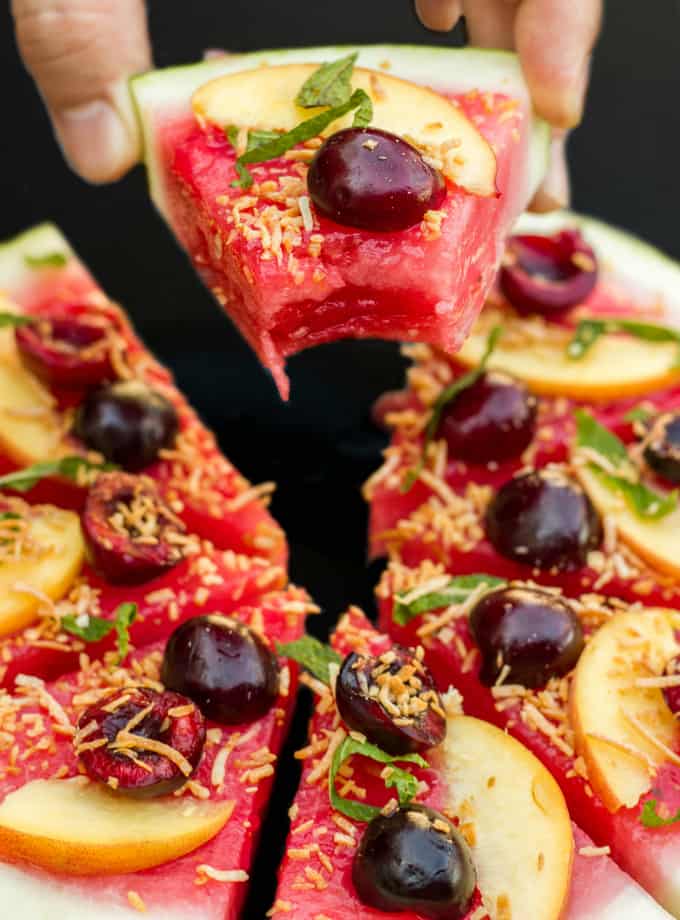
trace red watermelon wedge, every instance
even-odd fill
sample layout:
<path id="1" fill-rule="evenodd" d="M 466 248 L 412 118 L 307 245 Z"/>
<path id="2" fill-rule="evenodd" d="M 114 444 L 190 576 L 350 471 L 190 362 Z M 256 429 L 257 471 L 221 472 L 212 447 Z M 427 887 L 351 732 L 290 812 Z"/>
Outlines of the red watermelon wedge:
<path id="1" fill-rule="evenodd" d="M 154 72 L 134 79 L 131 86 L 142 124 L 151 196 L 204 280 L 272 374 L 284 399 L 290 387 L 283 368 L 286 357 L 310 346 L 343 338 L 380 338 L 427 341 L 452 351 L 461 345 L 492 283 L 505 235 L 535 189 L 546 165 L 547 128 L 533 119 L 517 59 L 508 53 L 394 46 L 323 48 L 262 52 Z M 301 81 L 295 75 L 312 73 L 317 65 L 357 52 L 354 85 L 365 84 L 374 104 L 374 124 L 406 137 L 449 130 L 462 170 L 457 182 L 448 181 L 444 202 L 421 222 L 402 230 L 385 233 L 342 226 L 319 214 L 308 196 L 306 172 L 317 138 L 252 169 L 254 186 L 234 189 L 236 152 L 225 134 L 225 128 L 289 129 L 310 115 L 292 102 Z M 345 123 L 340 120 L 327 130 L 335 131 Z M 495 157 L 495 177 L 488 172 Z"/>

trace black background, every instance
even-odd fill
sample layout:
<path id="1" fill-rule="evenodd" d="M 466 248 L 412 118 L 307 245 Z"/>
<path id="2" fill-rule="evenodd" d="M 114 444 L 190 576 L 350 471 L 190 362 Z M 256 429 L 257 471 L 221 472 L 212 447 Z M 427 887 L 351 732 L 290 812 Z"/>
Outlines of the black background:
<path id="1" fill-rule="evenodd" d="M 0 13 L 0 84 L 3 102 L 0 135 L 0 239 L 46 218 L 58 223 L 110 295 L 124 303 L 147 342 L 176 372 L 180 385 L 218 435 L 228 455 L 251 480 L 275 479 L 281 484 L 272 507 L 292 542 L 292 578 L 308 587 L 325 612 L 310 625 L 321 635 L 350 601 L 369 607 L 378 569 L 365 563 L 365 511 L 357 489 L 378 462 L 382 438 L 371 426 L 368 413 L 372 401 L 381 391 L 400 385 L 404 368 L 395 346 L 378 343 L 342 343 L 303 354 L 289 362 L 293 398 L 287 406 L 280 403 L 271 382 L 201 286 L 147 199 L 142 169 L 110 188 L 90 188 L 66 170 L 37 96 L 17 57 L 6 3 Z M 583 126 L 573 136 L 570 149 L 575 207 L 633 231 L 680 258 L 678 157 L 680 77 L 680 8 L 671 0 L 640 4 L 631 0 L 616 0 L 609 8 L 604 33 L 594 59 L 592 86 Z M 429 35 L 418 25 L 409 0 L 293 0 L 285 4 L 277 0 L 152 0 L 149 22 L 158 66 L 197 60 L 207 46 L 234 50 L 344 42 L 455 42 L 458 37 Z M 273 898 L 275 865 L 283 841 L 286 808 L 294 790 L 296 770 L 289 757 L 280 773 L 245 916 L 261 918 Z M 305 712 L 299 712 L 288 756 L 303 737 Z"/>

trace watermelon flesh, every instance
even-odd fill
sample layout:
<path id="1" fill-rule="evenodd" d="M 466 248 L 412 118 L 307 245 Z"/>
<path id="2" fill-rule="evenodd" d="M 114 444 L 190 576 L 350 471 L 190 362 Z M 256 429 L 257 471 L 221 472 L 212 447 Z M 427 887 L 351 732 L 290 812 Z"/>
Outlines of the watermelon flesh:
<path id="1" fill-rule="evenodd" d="M 419 63 L 418 49 L 387 48 L 381 61 L 378 49 L 360 49 L 359 64 L 375 66 L 376 58 L 397 75 L 436 86 L 469 116 L 494 149 L 498 166 L 498 197 L 480 198 L 449 185 L 441 211 L 441 227 L 434 230 L 424 224 L 396 233 L 372 233 L 338 225 L 312 211 L 312 224 L 304 223 L 298 199 L 306 196 L 306 164 L 282 158 L 252 167 L 255 185 L 245 191 L 233 188 L 235 152 L 223 133 L 212 127 L 199 127 L 190 110 L 191 91 L 214 75 L 267 62 L 310 61 L 331 57 L 337 49 L 308 49 L 231 59 L 139 78 L 132 83 L 147 142 L 147 161 L 154 198 L 201 276 L 273 375 L 282 397 L 287 398 L 289 386 L 283 367 L 286 357 L 310 346 L 339 339 L 372 337 L 427 341 L 453 351 L 460 346 L 483 302 L 500 259 L 502 240 L 536 184 L 530 159 L 543 142 L 535 140 L 525 89 L 515 74 L 511 80 L 506 59 L 494 86 L 494 58 L 476 68 L 488 85 L 475 86 L 475 75 L 465 73 L 472 52 L 449 51 L 442 61 L 450 79 Z"/>
<path id="2" fill-rule="evenodd" d="M 62 310 L 87 304 L 100 310 L 113 321 L 124 343 L 126 359 L 138 377 L 161 391 L 175 405 L 180 421 L 180 433 L 176 446 L 144 471 L 156 481 L 167 500 L 177 507 L 188 529 L 221 548 L 249 555 L 260 556 L 285 564 L 288 551 L 283 533 L 266 509 L 266 494 L 251 485 L 221 453 L 214 436 L 202 423 L 195 412 L 175 386 L 170 372 L 154 359 L 137 336 L 124 313 L 109 301 L 56 228 L 43 224 L 0 246 L 0 291 L 27 314 L 49 316 L 54 309 Z M 86 493 L 69 482 L 52 479 L 43 481 L 28 494 L 29 500 L 51 503 L 77 510 L 82 508 Z M 83 399 L 84 391 L 67 393 L 54 392 L 59 412 L 66 412 Z M 84 447 L 75 437 L 67 433 L 61 446 L 64 453 L 81 453 Z M 22 465 L 5 453 L 0 458 L 0 473 L 10 472 Z M 40 267 L 39 259 L 50 255 L 64 264 Z"/>
<path id="3" fill-rule="evenodd" d="M 311 782 L 310 777 L 318 760 L 304 759 L 302 780 L 291 813 L 291 826 L 286 856 L 280 869 L 277 896 L 270 915 L 276 918 L 292 917 L 307 920 L 323 917 L 329 920 L 343 920 L 347 917 L 416 920 L 420 915 L 408 911 L 396 913 L 374 910 L 360 901 L 352 886 L 351 870 L 356 844 L 365 826 L 333 811 L 330 805 L 326 778 Z M 575 847 L 569 903 L 563 915 L 566 920 L 616 920 L 624 916 L 644 920 L 660 920 L 669 916 L 604 854 L 589 855 L 593 842 L 574 824 Z M 358 634 L 374 655 L 389 649 L 391 643 L 373 629 L 365 618 L 355 609 L 341 620 L 331 643 L 343 655 L 355 647 Z M 353 758 L 353 780 L 367 789 L 367 801 L 380 805 L 387 799 L 383 784 L 372 777 L 370 767 L 360 758 Z M 426 781 L 429 789 L 422 801 L 434 808 L 441 808 L 446 800 L 446 789 L 441 775 L 434 765 L 426 771 L 414 769 L 419 778 Z M 335 729 L 332 711 L 321 712 L 321 705 L 313 714 L 309 730 L 310 738 L 320 738 Z M 482 906 L 479 888 L 465 919 L 488 920 L 489 915 Z M 448 687 L 452 681 L 446 680 L 439 687 Z M 306 866 L 313 872 L 306 875 Z"/>
<path id="4" fill-rule="evenodd" d="M 290 673 L 290 686 L 284 686 L 273 708 L 263 717 L 251 724 L 228 726 L 207 722 L 207 730 L 219 731 L 219 740 L 208 742 L 194 777 L 211 801 L 235 801 L 234 811 L 224 827 L 213 839 L 183 857 L 149 870 L 103 877 L 61 877 L 25 864 L 0 864 L 0 884 L 6 909 L 18 917 L 28 917 L 27 904 L 33 906 L 31 917 L 52 915 L 61 906 L 63 915 L 76 920 L 108 920 L 139 915 L 127 893 L 134 892 L 145 908 L 145 916 L 183 920 L 190 916 L 199 920 L 237 920 L 247 887 L 247 875 L 273 778 L 273 771 L 249 782 L 246 775 L 255 763 L 262 763 L 262 752 L 276 756 L 284 740 L 295 699 L 296 673 Z M 13 743 L 0 751 L 0 799 L 29 781 L 53 776 L 72 777 L 79 773 L 71 738 L 54 730 L 54 722 L 37 701 L 21 709 L 22 714 L 36 713 L 45 723 L 45 735 L 50 741 L 49 750 L 37 749 L 30 733 L 33 722 L 5 716 L 2 727 L 13 734 Z M 71 673 L 46 686 L 47 691 L 60 703 L 73 724 L 84 706 L 78 702 L 78 694 L 108 686 L 110 681 L 96 665 L 85 671 Z M 244 623 L 264 628 L 266 634 L 287 642 L 300 635 L 302 619 L 286 612 L 286 605 L 264 604 L 260 607 L 242 609 L 238 614 Z M 164 643 L 156 643 L 134 651 L 126 665 L 128 677 L 135 675 L 134 665 L 152 679 L 157 676 Z M 242 880 L 229 882 L 210 880 L 196 871 L 203 864 L 218 870 L 240 870 L 246 873 Z M 234 745 L 229 764 L 221 781 L 211 775 L 219 750 Z M 12 746 L 17 746 L 19 768 L 7 769 L 17 754 L 11 755 Z"/>

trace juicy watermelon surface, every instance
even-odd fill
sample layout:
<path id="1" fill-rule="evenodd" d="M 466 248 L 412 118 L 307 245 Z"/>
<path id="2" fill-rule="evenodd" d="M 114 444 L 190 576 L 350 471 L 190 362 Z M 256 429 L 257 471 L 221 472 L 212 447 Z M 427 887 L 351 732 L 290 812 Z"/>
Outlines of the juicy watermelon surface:
<path id="1" fill-rule="evenodd" d="M 59 877 L 21 865 L 21 872 L 31 874 L 45 886 L 55 887 L 86 900 L 104 910 L 116 905 L 123 915 L 134 915 L 127 893 L 134 890 L 151 914 L 166 910 L 173 916 L 189 916 L 207 920 L 235 920 L 246 892 L 246 882 L 203 881 L 196 868 L 204 864 L 218 870 L 248 870 L 275 771 L 249 782 L 248 771 L 275 759 L 283 743 L 295 700 L 296 674 L 290 672 L 290 680 L 267 715 L 251 724 L 228 726 L 207 722 L 207 728 L 219 731 L 219 741 L 208 742 L 194 778 L 212 801 L 234 801 L 234 810 L 226 825 L 214 838 L 186 856 L 155 868 L 131 874 L 101 878 Z M 78 776 L 78 760 L 74 753 L 72 739 L 54 728 L 54 722 L 39 701 L 21 705 L 22 718 L 17 718 L 10 699 L 3 700 L 2 728 L 14 737 L 11 745 L 5 744 L 0 752 L 0 793 L 2 797 L 33 779 Z M 95 665 L 46 685 L 47 692 L 62 706 L 72 725 L 84 708 L 79 696 L 139 679 L 140 670 L 149 680 L 157 680 L 164 643 L 155 643 L 133 653 L 124 668 L 108 672 Z M 275 636 L 287 642 L 301 635 L 303 617 L 276 601 L 253 608 L 243 607 L 237 614 L 244 623 L 263 630 L 264 636 Z M 229 766 L 221 782 L 213 782 L 212 771 L 216 756 L 223 747 L 232 747 Z M 47 742 L 38 749 L 32 732 L 36 717 L 41 720 Z M 16 744 L 19 757 L 10 753 Z M 31 696 L 30 689 L 21 694 Z"/>

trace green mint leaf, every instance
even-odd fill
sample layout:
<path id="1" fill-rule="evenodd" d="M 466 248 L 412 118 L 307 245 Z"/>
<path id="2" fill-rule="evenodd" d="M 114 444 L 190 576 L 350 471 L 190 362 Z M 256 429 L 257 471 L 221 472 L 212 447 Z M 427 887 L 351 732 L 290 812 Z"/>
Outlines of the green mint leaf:
<path id="1" fill-rule="evenodd" d="M 304 108 L 308 108 L 320 106 L 336 106 L 344 103 L 351 97 L 351 78 L 358 54 L 353 53 L 336 61 L 322 64 L 305 82 L 298 93 L 295 100 L 296 104 Z"/>
<path id="2" fill-rule="evenodd" d="M 650 828 L 658 828 L 670 826 L 680 821 L 680 810 L 678 810 L 674 816 L 670 818 L 664 818 L 657 813 L 657 802 L 654 798 L 645 802 L 639 818 L 640 823 L 644 826 Z"/>
<path id="3" fill-rule="evenodd" d="M 276 643 L 277 653 L 282 656 L 287 657 L 299 664 L 319 680 L 328 685 L 330 684 L 329 664 L 341 665 L 342 657 L 333 649 L 312 636 L 305 635 L 287 644 Z"/>
<path id="4" fill-rule="evenodd" d="M 411 763 L 421 767 L 427 767 L 427 762 L 419 754 L 412 754 L 392 756 L 369 742 L 360 742 L 347 736 L 335 752 L 329 772 L 329 794 L 332 807 L 353 820 L 369 822 L 380 813 L 380 808 L 340 796 L 336 788 L 336 778 L 339 770 L 343 763 L 357 753 L 382 764 L 393 764 L 397 762 Z M 394 766 L 392 771 L 385 781 L 387 787 L 396 789 L 400 806 L 406 805 L 415 798 L 417 790 L 417 780 L 410 772 Z"/>
<path id="5" fill-rule="evenodd" d="M 115 627 L 114 622 L 103 618 L 90 615 L 82 625 L 77 622 L 79 618 L 70 614 L 65 616 L 61 620 L 61 627 L 67 632 L 82 639 L 86 642 L 90 643 L 99 641 L 108 635 Z"/>
<path id="6" fill-rule="evenodd" d="M 331 108 L 304 121 L 290 131 L 278 135 L 273 139 L 247 151 L 236 160 L 236 167 L 239 178 L 233 182 L 231 186 L 246 188 L 252 184 L 253 179 L 246 167 L 251 164 L 269 161 L 280 156 L 300 143 L 318 136 L 334 121 L 365 104 L 367 94 L 361 89 L 355 91 L 345 103 Z"/>
<path id="7" fill-rule="evenodd" d="M 276 140 L 280 136 L 280 132 L 269 131 L 258 129 L 252 129 L 248 131 L 246 150 L 249 151 L 265 143 Z M 228 127 L 225 131 L 227 138 L 233 147 L 236 149 L 238 145 L 238 141 L 239 129 L 233 125 Z"/>
<path id="8" fill-rule="evenodd" d="M 653 413 L 647 409 L 640 405 L 631 409 L 623 416 L 623 420 L 632 424 L 637 422 L 646 423 L 650 421 L 653 417 Z"/>
<path id="9" fill-rule="evenodd" d="M 575 414 L 577 427 L 577 443 L 579 447 L 586 447 L 596 452 L 616 467 L 629 464 L 629 457 L 624 443 L 586 411 L 577 409 Z"/>
<path id="10" fill-rule="evenodd" d="M 626 478 L 613 475 L 596 467 L 592 468 L 600 480 L 612 491 L 620 492 L 633 512 L 639 517 L 649 520 L 658 520 L 673 512 L 677 508 L 679 494 L 678 489 L 666 494 L 658 493 L 640 482 L 632 482 Z"/>
<path id="11" fill-rule="evenodd" d="M 66 254 L 59 252 L 52 252 L 40 256 L 36 256 L 28 254 L 24 255 L 24 261 L 27 266 L 32 268 L 59 267 L 64 267 L 68 260 Z"/>
<path id="12" fill-rule="evenodd" d="M 680 344 L 680 332 L 661 325 L 619 318 L 613 319 L 606 319 L 584 318 L 578 323 L 573 336 L 567 346 L 567 354 L 569 358 L 577 360 L 583 358 L 602 335 L 610 333 L 617 333 L 624 332 L 638 339 L 651 342 L 662 343 L 675 342 Z"/>
<path id="13" fill-rule="evenodd" d="M 485 350 L 478 366 L 474 369 L 464 374 L 442 391 L 433 407 L 431 416 L 425 431 L 425 439 L 420 459 L 416 467 L 409 472 L 402 483 L 401 489 L 402 493 L 408 493 L 417 480 L 424 466 L 428 447 L 435 435 L 439 425 L 442 413 L 447 405 L 463 391 L 474 385 L 485 372 L 488 361 L 504 331 L 501 326 L 494 326 L 488 335 Z"/>
<path id="14" fill-rule="evenodd" d="M 407 593 L 396 595 L 393 611 L 393 621 L 399 625 L 406 625 L 414 618 L 426 612 L 462 603 L 481 585 L 486 585 L 490 590 L 507 584 L 504 579 L 485 574 L 472 574 L 452 578 L 447 586 L 439 590 L 422 595 L 405 604 L 401 598 L 406 597 Z"/>
<path id="15" fill-rule="evenodd" d="M 118 663 L 122 662 L 128 653 L 130 641 L 129 630 L 130 625 L 134 622 L 137 617 L 138 608 L 136 604 L 131 602 L 124 602 L 117 607 L 114 616 L 114 626 L 117 636 L 117 641 Z"/>
<path id="16" fill-rule="evenodd" d="M 33 317 L 6 312 L 0 312 L 0 328 L 9 327 L 18 327 L 32 324 L 34 321 Z"/>
<path id="17" fill-rule="evenodd" d="M 373 118 L 373 106 L 372 101 L 368 95 L 360 89 L 358 92 L 363 94 L 358 108 L 355 113 L 353 121 L 353 127 L 363 128 L 369 125 Z"/>
<path id="18" fill-rule="evenodd" d="M 675 490 L 667 494 L 658 493 L 641 482 L 630 477 L 630 473 L 637 473 L 631 463 L 625 446 L 620 439 L 583 410 L 576 410 L 577 432 L 577 446 L 587 447 L 599 455 L 616 469 L 629 474 L 620 476 L 602 468 L 595 463 L 590 463 L 589 467 L 608 488 L 622 495 L 633 512 L 643 519 L 656 520 L 664 517 L 676 509 L 678 502 L 678 492 Z"/>
<path id="19" fill-rule="evenodd" d="M 80 470 L 98 470 L 103 471 L 115 469 L 114 465 L 106 463 L 102 464 L 94 463 L 81 456 L 74 455 L 65 457 L 52 461 L 44 461 L 14 472 L 0 476 L 0 489 L 12 489 L 19 492 L 25 492 L 30 490 L 44 478 L 52 476 L 63 476 L 77 482 Z"/>

